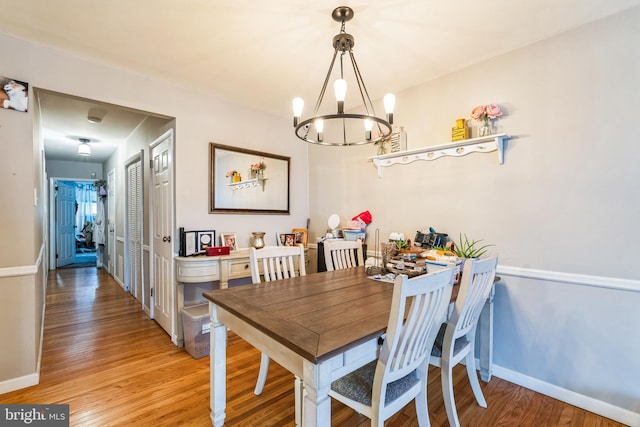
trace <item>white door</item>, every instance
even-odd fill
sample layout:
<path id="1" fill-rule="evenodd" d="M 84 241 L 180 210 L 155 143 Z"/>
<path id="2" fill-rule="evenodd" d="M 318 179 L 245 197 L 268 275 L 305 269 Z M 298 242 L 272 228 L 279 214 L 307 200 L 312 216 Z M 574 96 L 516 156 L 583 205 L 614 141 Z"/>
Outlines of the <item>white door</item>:
<path id="1" fill-rule="evenodd" d="M 106 234 L 105 238 L 107 245 L 107 253 L 102 255 L 106 257 L 103 262 L 109 272 L 113 277 L 117 277 L 116 264 L 116 234 L 115 230 L 116 226 L 115 222 L 116 212 L 116 173 L 114 168 L 107 173 L 107 200 L 108 204 L 107 209 L 107 213 Z"/>
<path id="2" fill-rule="evenodd" d="M 173 131 L 170 130 L 151 144 L 151 198 L 152 264 L 151 291 L 153 311 L 151 315 L 170 335 L 173 342 L 177 342 L 177 337 L 175 329 L 176 310 L 173 280 L 173 248 L 172 244 L 173 236 L 173 165 L 172 153 L 173 141 Z"/>
<path id="3" fill-rule="evenodd" d="M 75 187 L 71 184 L 63 181 L 58 181 L 58 188 L 56 196 L 56 225 L 57 231 L 56 242 L 57 240 L 56 251 L 57 257 L 56 266 L 60 267 L 71 264 L 75 262 L 76 243 L 75 236 L 76 232 L 75 227 L 75 221 L 76 213 L 75 209 L 76 201 Z"/>
<path id="4" fill-rule="evenodd" d="M 126 165 L 126 189 L 127 193 L 126 202 L 126 225 L 125 252 L 126 256 L 125 269 L 125 284 L 130 293 L 142 304 L 144 303 L 143 292 L 143 282 L 142 249 L 143 241 L 142 237 L 143 223 L 143 190 L 142 167 L 143 161 L 142 156 L 138 156 L 134 161 Z"/>

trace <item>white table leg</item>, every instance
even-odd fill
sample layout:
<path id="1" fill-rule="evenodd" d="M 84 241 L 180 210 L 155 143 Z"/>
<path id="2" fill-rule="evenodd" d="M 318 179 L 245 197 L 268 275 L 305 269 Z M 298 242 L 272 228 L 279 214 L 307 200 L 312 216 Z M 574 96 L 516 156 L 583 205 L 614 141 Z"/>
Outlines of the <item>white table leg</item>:
<path id="1" fill-rule="evenodd" d="M 216 306 L 212 303 L 209 303 L 211 321 L 210 342 L 210 405 L 211 413 L 210 417 L 214 427 L 222 427 L 226 416 L 225 412 L 226 402 L 226 359 L 227 329 L 224 324 L 220 323 L 217 318 Z"/>
<path id="2" fill-rule="evenodd" d="M 302 414 L 303 418 L 303 427 L 330 427 L 331 423 L 331 401 L 328 395 L 331 379 L 331 371 L 328 363 L 317 365 L 305 360 L 303 368 L 304 374 L 303 378 L 304 386 L 304 397 Z"/>

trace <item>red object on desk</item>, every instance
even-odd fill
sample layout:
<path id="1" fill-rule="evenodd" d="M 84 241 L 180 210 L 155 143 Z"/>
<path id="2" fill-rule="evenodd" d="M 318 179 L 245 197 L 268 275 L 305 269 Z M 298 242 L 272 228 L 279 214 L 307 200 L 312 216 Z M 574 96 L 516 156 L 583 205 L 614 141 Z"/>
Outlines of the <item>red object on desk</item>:
<path id="1" fill-rule="evenodd" d="M 207 248 L 206 252 L 207 256 L 230 255 L 230 247 L 228 246 L 220 246 L 218 247 L 211 247 Z"/>

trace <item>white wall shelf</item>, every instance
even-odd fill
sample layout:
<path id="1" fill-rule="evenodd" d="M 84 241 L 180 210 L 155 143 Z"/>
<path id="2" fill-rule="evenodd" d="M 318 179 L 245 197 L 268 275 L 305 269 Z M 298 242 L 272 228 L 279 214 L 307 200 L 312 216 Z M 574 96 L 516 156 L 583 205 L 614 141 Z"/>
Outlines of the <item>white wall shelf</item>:
<path id="1" fill-rule="evenodd" d="M 384 167 L 388 167 L 397 164 L 408 164 L 418 160 L 424 160 L 428 161 L 435 160 L 444 156 L 449 156 L 460 157 L 475 152 L 489 152 L 498 151 L 498 159 L 501 166 L 504 162 L 504 157 L 505 141 L 511 137 L 504 133 L 475 138 L 455 142 L 416 149 L 397 152 L 371 157 L 369 159 L 373 161 L 378 170 L 378 176 L 382 178 L 382 171 Z"/>
<path id="2" fill-rule="evenodd" d="M 264 186 L 266 179 L 264 178 L 255 178 L 253 179 L 237 182 L 226 184 L 233 190 L 242 189 L 256 187 L 260 186 L 264 192 Z"/>

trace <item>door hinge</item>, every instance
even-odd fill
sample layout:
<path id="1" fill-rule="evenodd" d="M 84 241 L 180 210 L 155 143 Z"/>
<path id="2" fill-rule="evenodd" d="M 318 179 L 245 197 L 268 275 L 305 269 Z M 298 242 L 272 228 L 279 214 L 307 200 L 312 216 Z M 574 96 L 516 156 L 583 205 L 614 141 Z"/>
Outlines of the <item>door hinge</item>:
<path id="1" fill-rule="evenodd" d="M 153 159 L 149 159 L 149 165 L 150 169 L 153 169 Z"/>
<path id="2" fill-rule="evenodd" d="M 150 296 L 153 297 L 154 295 L 154 288 L 150 288 Z"/>

